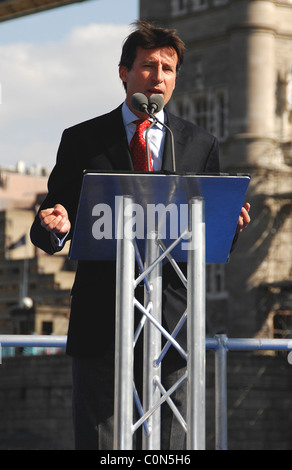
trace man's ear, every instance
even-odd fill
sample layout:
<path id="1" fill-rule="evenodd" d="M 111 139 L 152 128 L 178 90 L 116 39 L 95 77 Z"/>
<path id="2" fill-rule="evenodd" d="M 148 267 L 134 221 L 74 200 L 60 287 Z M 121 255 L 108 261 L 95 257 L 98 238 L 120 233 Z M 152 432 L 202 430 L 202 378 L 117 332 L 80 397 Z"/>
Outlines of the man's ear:
<path id="1" fill-rule="evenodd" d="M 122 65 L 120 65 L 119 68 L 119 75 L 121 80 L 125 83 L 128 81 L 128 70 L 126 66 Z"/>

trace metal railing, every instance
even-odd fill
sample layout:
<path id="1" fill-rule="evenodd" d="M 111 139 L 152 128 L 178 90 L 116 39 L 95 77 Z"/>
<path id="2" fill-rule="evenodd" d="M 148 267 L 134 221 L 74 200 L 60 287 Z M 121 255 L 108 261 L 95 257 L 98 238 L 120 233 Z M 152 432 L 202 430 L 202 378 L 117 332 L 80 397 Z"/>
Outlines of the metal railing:
<path id="1" fill-rule="evenodd" d="M 10 335 L 0 335 L 0 348 L 5 347 L 43 347 L 62 348 L 66 348 L 67 339 L 67 335 L 39 335 L 35 334 L 31 335 L 16 335 L 12 334 Z"/>
<path id="2" fill-rule="evenodd" d="M 224 333 L 211 338 L 206 338 L 206 349 L 215 351 L 215 446 L 216 450 L 228 450 L 227 393 L 228 388 L 227 377 L 227 356 L 228 351 L 287 351 L 292 350 L 292 339 L 238 338 L 228 338 Z M 41 347 L 66 348 L 67 336 L 35 335 L 0 335 L 0 354 L 3 347 Z"/>
<path id="3" fill-rule="evenodd" d="M 272 338 L 268 339 L 260 338 L 228 338 L 225 334 L 217 335 L 213 338 L 206 338 L 206 348 L 215 350 L 215 437 L 215 444 L 216 450 L 227 450 L 228 446 L 228 428 L 227 421 L 228 417 L 227 406 L 227 392 L 228 388 L 227 379 L 227 355 L 228 351 L 267 351 L 292 350 L 292 339 L 276 339 Z"/>

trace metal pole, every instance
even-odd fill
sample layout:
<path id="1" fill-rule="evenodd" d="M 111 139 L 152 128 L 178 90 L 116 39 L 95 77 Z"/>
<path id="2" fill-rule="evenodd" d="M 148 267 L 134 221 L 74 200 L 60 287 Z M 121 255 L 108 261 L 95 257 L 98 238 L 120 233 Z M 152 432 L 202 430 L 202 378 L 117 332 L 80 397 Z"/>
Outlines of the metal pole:
<path id="1" fill-rule="evenodd" d="M 194 450 L 205 450 L 205 350 L 206 344 L 205 321 L 205 236 L 204 209 L 204 203 L 202 198 L 192 198 L 189 203 L 189 230 L 191 235 L 191 239 L 188 244 L 188 270 L 187 309 L 188 313 L 187 328 L 187 340 L 188 358 L 187 365 L 188 377 L 187 400 L 187 449 Z"/>
<path id="2" fill-rule="evenodd" d="M 144 344 L 143 397 L 144 410 L 149 410 L 158 402 L 161 396 L 160 390 L 156 384 L 157 378 L 160 383 L 161 372 L 161 365 L 156 365 L 156 361 L 161 351 L 161 334 L 157 327 L 147 318 L 144 328 Z M 147 291 L 145 288 L 145 309 L 150 302 L 151 308 L 151 314 L 161 325 L 162 297 L 162 265 L 158 262 L 150 272 L 148 276 L 148 281 L 151 288 Z M 148 419 L 149 435 L 143 434 L 143 449 L 156 450 L 160 450 L 160 417 L 161 411 L 159 407 Z M 152 232 L 146 241 L 146 269 L 158 258 L 160 249 L 157 243 L 157 237 Z"/>
<path id="3" fill-rule="evenodd" d="M 216 450 L 227 450 L 228 443 L 227 430 L 227 364 L 226 335 L 216 335 L 218 342 L 218 347 L 215 353 L 215 414 L 216 416 L 215 421 L 216 443 Z"/>
<path id="4" fill-rule="evenodd" d="M 135 253 L 133 235 L 131 232 L 132 208 L 133 201 L 131 197 L 127 196 L 123 196 L 121 204 L 118 222 L 118 232 L 116 265 L 116 277 L 117 281 L 116 290 L 116 334 L 115 357 L 115 391 L 114 414 L 114 450 L 132 450 L 133 434 L 133 363 L 134 353 L 133 349 L 134 333 L 134 287 L 135 265 Z"/>

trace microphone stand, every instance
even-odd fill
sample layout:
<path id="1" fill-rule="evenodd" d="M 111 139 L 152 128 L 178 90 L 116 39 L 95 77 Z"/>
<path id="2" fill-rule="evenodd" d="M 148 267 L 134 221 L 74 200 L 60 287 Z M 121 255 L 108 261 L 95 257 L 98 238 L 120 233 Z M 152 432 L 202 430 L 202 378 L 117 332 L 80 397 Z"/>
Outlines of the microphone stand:
<path id="1" fill-rule="evenodd" d="M 148 133 L 151 128 L 156 124 L 157 120 L 153 115 L 153 121 L 150 125 L 146 130 L 145 136 L 146 148 L 147 164 L 148 172 L 150 172 L 150 151 L 148 137 Z M 148 115 L 148 111 L 146 111 L 147 113 Z"/>
<path id="2" fill-rule="evenodd" d="M 176 172 L 175 154 L 174 145 L 174 138 L 173 133 L 169 127 L 166 124 L 159 121 L 153 113 L 147 109 L 146 112 L 153 120 L 153 123 L 147 128 L 145 136 L 147 156 L 148 171 L 150 167 L 150 166 L 148 150 L 148 133 L 151 128 L 152 127 L 157 123 L 161 124 L 161 125 L 167 129 L 170 134 L 171 140 L 172 161 L 173 172 Z"/>

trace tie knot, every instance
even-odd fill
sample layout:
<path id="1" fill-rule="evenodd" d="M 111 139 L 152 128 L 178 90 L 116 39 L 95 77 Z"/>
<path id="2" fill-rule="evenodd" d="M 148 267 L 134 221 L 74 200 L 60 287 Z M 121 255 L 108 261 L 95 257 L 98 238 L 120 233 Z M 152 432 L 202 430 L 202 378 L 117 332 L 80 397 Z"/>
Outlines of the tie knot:
<path id="1" fill-rule="evenodd" d="M 137 120 L 135 121 L 136 127 L 137 132 L 142 132 L 150 126 L 151 122 L 148 120 Z"/>

